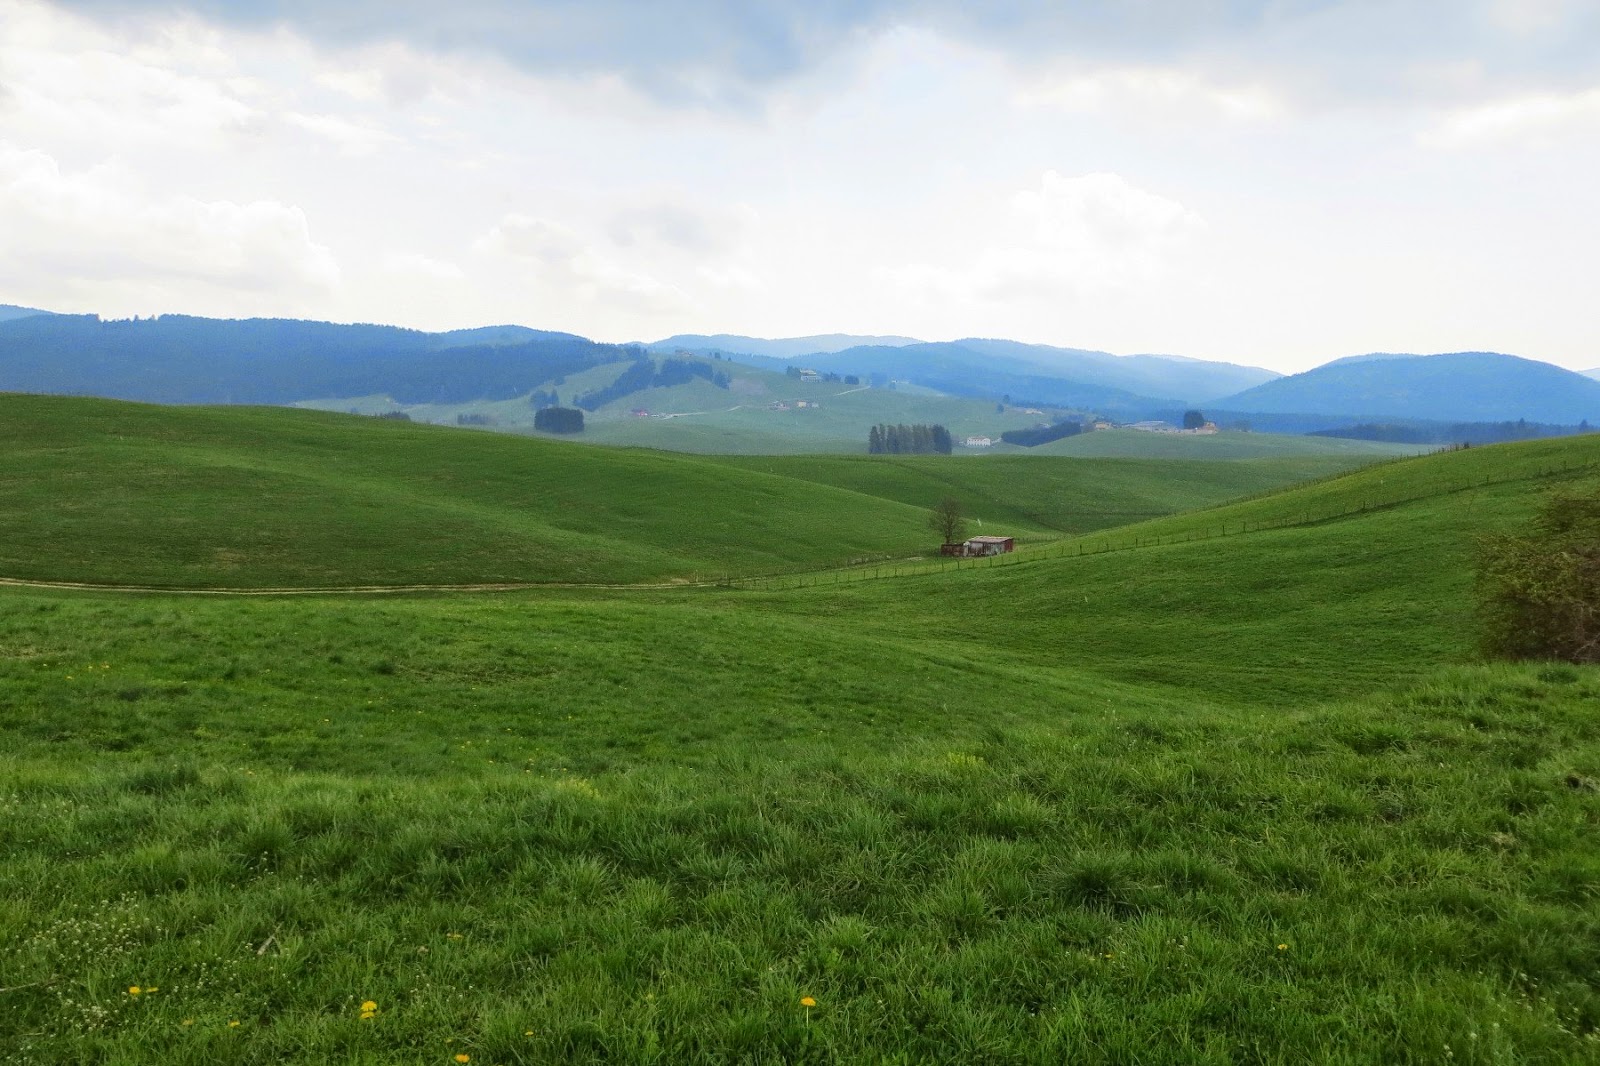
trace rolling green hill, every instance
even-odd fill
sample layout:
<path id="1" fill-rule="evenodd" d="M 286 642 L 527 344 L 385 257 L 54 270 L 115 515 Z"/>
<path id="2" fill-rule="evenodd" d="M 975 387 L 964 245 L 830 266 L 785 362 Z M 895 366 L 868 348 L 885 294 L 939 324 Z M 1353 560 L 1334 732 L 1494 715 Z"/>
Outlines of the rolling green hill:
<path id="1" fill-rule="evenodd" d="M 1066 437 L 1032 449 L 1035 453 L 1060 456 L 1231 460 L 1250 459 L 1297 459 L 1324 458 L 1331 464 L 1354 465 L 1384 457 L 1415 454 L 1431 449 L 1425 446 L 1401 445 L 1334 438 L 1226 431 L 1213 434 L 1154 433 L 1125 429 L 1112 429 Z"/>
<path id="2" fill-rule="evenodd" d="M 1600 1032 L 1599 672 L 1590 667 L 1480 665 L 1472 653 L 1468 556 L 1474 535 L 1523 521 L 1550 490 L 1600 484 L 1600 436 L 1419 456 L 1253 499 L 1023 550 L 997 564 L 785 588 L 545 589 L 485 595 L 217 598 L 0 588 L 0 974 L 0 1045 L 19 1061 L 208 1064 L 220 1062 L 952 1062 L 1562 1063 L 1590 1061 Z M 437 487 L 499 474 L 482 447 L 541 443 L 284 412 L 216 411 L 167 411 L 143 426 L 146 453 L 226 466 L 251 446 L 292 468 L 329 461 L 328 439 L 366 463 L 368 438 Z M 875 482 L 868 461 L 666 457 L 637 476 L 776 481 L 817 507 L 919 494 L 947 468 L 919 461 L 887 463 L 877 498 L 847 484 Z M 102 437 L 75 436 L 38 413 L 5 443 L 5 521 L 48 500 L 44 485 L 140 423 L 121 407 L 74 402 L 98 413 Z M 58 565 L 92 568 L 114 511 L 92 496 Z M 1086 460 L 997 462 L 994 507 Z M 680 520 L 667 490 L 629 532 L 651 544 L 677 539 Z M 1104 478 L 1126 472 L 1135 498 L 1153 465 L 1106 460 Z M 424 450 L 461 439 L 469 441 L 438 477 Z M 632 453 L 544 446 L 531 455 L 598 454 L 631 470 Z M 829 518 L 785 515 L 791 538 Z M 19 467 L 15 441 L 46 437 Z M 991 461 L 949 460 L 962 477 Z"/>
<path id="3" fill-rule="evenodd" d="M 923 554 L 931 548 L 924 510 L 946 493 L 960 493 L 974 516 L 1035 539 L 1100 528 L 1263 490 L 1319 472 L 1301 465 L 1124 466 L 1017 457 L 896 461 L 896 457 L 844 457 L 742 462 L 621 449 L 273 408 L 160 408 L 108 401 L 0 395 L 0 514 L 0 576 L 134 585 L 255 587 L 540 582 L 629 583 L 837 565 L 861 558 Z"/>

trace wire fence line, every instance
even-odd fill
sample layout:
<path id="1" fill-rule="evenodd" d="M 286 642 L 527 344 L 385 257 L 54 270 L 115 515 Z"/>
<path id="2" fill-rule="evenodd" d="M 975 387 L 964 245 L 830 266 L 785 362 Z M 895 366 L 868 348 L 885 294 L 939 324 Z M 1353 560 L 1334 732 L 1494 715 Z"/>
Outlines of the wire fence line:
<path id="1" fill-rule="evenodd" d="M 751 575 L 730 575 L 710 583 L 722 588 L 772 591 L 853 584 L 879 580 L 942 575 L 955 571 L 1025 565 L 1046 560 L 1086 557 L 1147 548 L 1201 542 L 1266 531 L 1313 526 L 1420 501 L 1512 483 L 1559 480 L 1600 472 L 1600 463 L 1570 463 L 1504 477 L 1481 476 L 1410 493 L 1387 495 L 1372 493 L 1347 506 L 1292 511 L 1271 517 L 1230 519 L 1225 516 L 1214 526 L 1204 525 L 1174 533 L 1105 531 L 1089 533 L 1029 549 L 990 557 L 856 563 L 848 567 Z M 1275 494 L 1270 492 L 1239 500 L 1233 500 L 1204 510 L 1186 513 L 1192 517 Z"/>

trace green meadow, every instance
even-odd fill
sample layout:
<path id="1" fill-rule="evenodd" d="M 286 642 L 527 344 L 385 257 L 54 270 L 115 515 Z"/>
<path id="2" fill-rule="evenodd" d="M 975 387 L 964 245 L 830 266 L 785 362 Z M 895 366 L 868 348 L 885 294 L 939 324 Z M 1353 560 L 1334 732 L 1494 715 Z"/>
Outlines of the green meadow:
<path id="1" fill-rule="evenodd" d="M 705 458 L 605 449 L 297 412 L 155 408 L 7 396 L 0 404 L 0 577 L 175 587 L 166 593 L 0 586 L 0 1061 L 20 1063 L 1583 1063 L 1600 1057 L 1600 670 L 1552 664 L 1484 664 L 1473 651 L 1472 538 L 1525 521 L 1552 490 L 1600 487 L 1600 436 L 1393 460 L 1345 474 L 1302 460 Z M 1023 542 L 997 564 L 856 568 L 801 587 L 744 579 L 671 587 L 696 575 L 837 566 L 870 554 L 927 555 L 923 507 L 947 491 Z M 500 582 L 541 585 L 506 591 L 220 596 L 175 589 Z M 546 559 L 539 536 L 574 558 Z"/>
<path id="2" fill-rule="evenodd" d="M 924 554 L 938 545 L 925 526 L 926 508 L 948 491 L 967 497 L 974 520 L 1038 541 L 1248 495 L 1336 468 L 1320 460 L 1171 464 L 995 457 L 973 466 L 927 457 L 730 458 L 684 456 L 279 408 L 165 407 L 57 397 L 0 396 L 0 515 L 0 577 L 166 587 L 276 587 L 496 583 L 634 584 L 819 567 Z"/>

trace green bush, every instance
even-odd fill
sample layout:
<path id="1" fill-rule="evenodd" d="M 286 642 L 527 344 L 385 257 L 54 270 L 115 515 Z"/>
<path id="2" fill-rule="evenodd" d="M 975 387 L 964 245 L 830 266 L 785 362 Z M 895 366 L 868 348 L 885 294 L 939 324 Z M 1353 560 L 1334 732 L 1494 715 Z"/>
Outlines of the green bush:
<path id="1" fill-rule="evenodd" d="M 1493 657 L 1557 659 L 1577 663 L 1600 663 L 1600 489 L 1583 494 L 1557 496 L 1549 501 L 1525 533 L 1485 535 L 1478 544 L 1478 597 L 1481 646 Z"/>

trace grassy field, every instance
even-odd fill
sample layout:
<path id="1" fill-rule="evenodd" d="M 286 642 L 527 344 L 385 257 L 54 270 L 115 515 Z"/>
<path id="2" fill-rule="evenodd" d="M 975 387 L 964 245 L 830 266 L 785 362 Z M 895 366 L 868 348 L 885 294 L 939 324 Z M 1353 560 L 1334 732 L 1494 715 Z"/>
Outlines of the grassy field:
<path id="1" fill-rule="evenodd" d="M 678 386 L 640 390 L 587 413 L 584 440 L 595 443 L 709 454 L 762 454 L 865 453 L 869 428 L 878 422 L 944 424 L 959 440 L 969 434 L 997 436 L 1004 430 L 1035 426 L 1041 419 L 1014 408 L 998 413 L 993 401 L 949 396 L 909 387 L 874 388 L 825 382 L 804 383 L 785 375 L 729 362 L 713 364 L 731 378 L 728 388 L 719 388 L 702 379 Z M 396 405 L 386 396 L 310 400 L 297 406 L 328 411 L 372 414 L 402 409 L 419 422 L 455 425 L 460 416 L 483 417 L 496 429 L 527 432 L 533 427 L 534 410 L 525 398 L 436 405 Z M 614 381 L 627 364 L 619 363 L 591 369 L 552 386 L 564 404 Z"/>
<path id="2" fill-rule="evenodd" d="M 1349 466 L 1379 458 L 1418 454 L 1429 451 L 1434 447 L 1320 437 L 1228 431 L 1210 434 L 1153 433 L 1127 429 L 1115 429 L 1081 434 L 1051 442 L 1032 450 L 1040 454 L 1086 458 L 1212 459 L 1216 460 L 1320 458 L 1330 462 L 1343 459 Z"/>
<path id="3" fill-rule="evenodd" d="M 1473 533 L 1522 522 L 1551 488 L 1597 483 L 1600 437 L 1409 459 L 1255 500 L 1095 535 L 1109 550 L 1080 557 L 1050 545 L 995 566 L 793 589 L 558 589 L 482 595 L 238 599 L 0 588 L 0 1061 L 22 1063 L 992 1062 L 997 1063 L 1579 1063 L 1600 1059 L 1600 672 L 1588 667 L 1479 665 L 1472 652 L 1468 558 Z M 892 483 L 917 493 L 939 470 L 909 462 Z M 854 470 L 817 487 L 845 493 Z"/>
<path id="4" fill-rule="evenodd" d="M 1288 484 L 1325 468 L 1312 461 L 1278 464 L 1125 465 L 1067 460 L 1001 460 L 994 466 L 945 458 L 843 457 L 743 463 L 272 408 L 168 408 L 60 397 L 0 396 L 0 577 L 139 585 L 248 587 L 492 583 L 634 583 L 842 565 L 854 559 L 916 556 L 936 546 L 925 524 L 926 509 L 947 492 L 959 491 L 975 518 L 1034 539 L 1105 527 Z"/>
<path id="5" fill-rule="evenodd" d="M 584 441 L 703 454 L 772 455 L 863 454 L 869 429 L 876 423 L 945 424 L 958 443 L 970 435 L 998 439 L 1003 431 L 1035 427 L 1056 412 L 1028 414 L 1013 405 L 997 410 L 993 401 L 951 396 L 903 384 L 890 388 L 797 380 L 731 362 L 716 364 L 718 371 L 731 375 L 730 388 L 718 388 L 705 380 L 633 393 L 587 414 Z M 1225 432 L 1211 437 L 1110 430 L 1068 438 L 1032 449 L 997 443 L 997 453 L 1109 458 L 1237 460 L 1242 459 L 1320 459 L 1349 466 L 1379 458 L 1429 450 L 1423 447 L 1303 436 Z M 385 395 L 309 401 L 298 406 L 329 411 L 374 414 L 403 408 L 416 421 L 453 426 L 461 416 L 487 419 L 491 427 L 504 431 L 531 432 L 534 410 L 524 398 L 439 405 L 416 404 L 399 407 Z M 618 362 L 586 371 L 553 386 L 564 403 L 613 381 L 628 364 Z M 957 448 L 958 454 L 981 455 L 989 450 Z"/>

